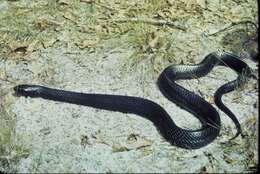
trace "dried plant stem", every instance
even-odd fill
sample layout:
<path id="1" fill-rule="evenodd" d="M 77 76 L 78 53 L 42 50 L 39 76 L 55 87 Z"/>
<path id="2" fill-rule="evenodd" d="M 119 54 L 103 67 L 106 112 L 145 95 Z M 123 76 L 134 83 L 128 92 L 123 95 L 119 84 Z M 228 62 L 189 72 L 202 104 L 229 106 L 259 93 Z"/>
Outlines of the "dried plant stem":
<path id="1" fill-rule="evenodd" d="M 112 22 L 121 23 L 125 23 L 129 22 L 136 23 L 145 23 L 155 25 L 162 26 L 166 26 L 164 25 L 171 27 L 184 31 L 188 30 L 185 27 L 177 25 L 173 21 L 161 20 L 148 19 L 142 18 L 122 18 L 120 19 L 113 19 Z"/>
<path id="2" fill-rule="evenodd" d="M 254 26 L 256 30 L 258 29 L 257 25 L 253 22 L 248 20 L 247 21 L 233 22 L 228 26 L 216 32 L 205 35 L 208 36 L 215 36 L 220 33 L 230 29 L 235 26 L 243 24 L 250 24 Z"/>

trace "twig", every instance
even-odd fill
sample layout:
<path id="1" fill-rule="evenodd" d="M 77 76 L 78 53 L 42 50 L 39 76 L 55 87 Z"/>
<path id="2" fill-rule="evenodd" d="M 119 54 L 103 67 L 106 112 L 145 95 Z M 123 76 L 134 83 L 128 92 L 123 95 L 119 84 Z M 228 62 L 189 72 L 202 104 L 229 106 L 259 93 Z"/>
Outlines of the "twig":
<path id="1" fill-rule="evenodd" d="M 244 24 L 250 24 L 254 26 L 256 30 L 258 29 L 257 25 L 253 22 L 248 20 L 249 21 L 245 21 L 235 22 L 237 23 L 233 22 L 228 26 L 216 32 L 205 35 L 205 36 L 209 37 L 207 36 L 215 36 L 220 33 L 230 29 L 235 26 L 237 25 Z"/>
<path id="2" fill-rule="evenodd" d="M 162 26 L 167 25 L 167 26 L 175 28 L 180 30 L 184 31 L 188 30 L 185 27 L 176 25 L 175 23 L 171 21 L 161 20 L 148 19 L 140 18 L 127 18 L 123 19 L 113 19 L 112 22 L 124 23 L 128 22 L 137 23 L 145 23 L 149 24 Z"/>

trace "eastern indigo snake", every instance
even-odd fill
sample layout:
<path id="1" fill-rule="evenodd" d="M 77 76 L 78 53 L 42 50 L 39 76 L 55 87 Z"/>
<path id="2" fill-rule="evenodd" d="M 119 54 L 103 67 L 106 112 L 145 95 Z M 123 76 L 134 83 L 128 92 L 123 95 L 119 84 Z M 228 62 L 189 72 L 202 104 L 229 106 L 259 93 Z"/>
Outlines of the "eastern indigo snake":
<path id="1" fill-rule="evenodd" d="M 238 75 L 236 79 L 227 83 L 222 86 L 215 92 L 214 97 L 216 105 L 232 119 L 236 126 L 237 130 L 235 137 L 241 133 L 240 123 L 232 112 L 222 103 L 221 98 L 224 94 L 229 93 L 245 83 L 247 78 L 252 75 L 251 71 L 248 65 L 234 55 L 229 53 L 219 53 L 215 52 L 207 55 L 199 64 L 191 65 L 170 65 L 161 73 L 157 81 L 158 87 L 164 95 L 166 97 L 180 107 L 191 113 L 201 121 L 201 128 L 196 130 L 186 129 L 177 126 L 165 110 L 158 104 L 150 100 L 138 97 L 117 95 L 99 94 L 81 93 L 49 88 L 37 85 L 29 85 L 25 84 L 14 87 L 16 95 L 20 96 L 39 97 L 51 100 L 93 107 L 101 109 L 126 113 L 132 113 L 143 117 L 152 121 L 163 137 L 173 145 L 184 148 L 191 149 L 195 149 L 200 148 L 210 143 L 219 135 L 221 124 L 220 117 L 215 108 L 201 97 L 177 84 L 175 81 L 181 79 L 189 79 L 198 78 L 206 75 L 217 65 L 229 67 L 235 71 Z"/>

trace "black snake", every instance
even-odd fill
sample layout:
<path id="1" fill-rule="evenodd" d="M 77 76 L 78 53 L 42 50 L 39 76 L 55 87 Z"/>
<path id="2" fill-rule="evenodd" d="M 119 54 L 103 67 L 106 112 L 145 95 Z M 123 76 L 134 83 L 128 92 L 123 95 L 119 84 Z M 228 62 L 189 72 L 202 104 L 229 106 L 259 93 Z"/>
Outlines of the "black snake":
<path id="1" fill-rule="evenodd" d="M 177 84 L 175 81 L 181 79 L 189 79 L 198 78 L 206 75 L 217 65 L 229 67 L 235 71 L 238 75 L 236 79 L 225 84 L 216 91 L 214 98 L 216 105 L 232 119 L 236 126 L 237 130 L 236 137 L 241 133 L 240 123 L 232 112 L 222 103 L 221 98 L 223 95 L 232 91 L 236 88 L 244 84 L 252 74 L 249 66 L 233 54 L 227 53 L 219 53 L 215 52 L 207 55 L 204 60 L 198 64 L 192 65 L 169 65 L 160 75 L 157 82 L 159 88 L 164 95 L 166 97 L 177 105 L 191 113 L 201 121 L 201 128 L 196 130 L 184 129 L 177 126 L 166 111 L 159 105 L 153 101 L 138 97 L 117 95 L 99 94 L 81 93 L 49 88 L 37 85 L 29 85 L 25 84 L 14 87 L 15 93 L 19 96 L 40 97 L 46 99 L 80 105 L 84 105 L 106 110 L 137 114 L 153 122 L 156 127 L 163 137 L 173 145 L 184 148 L 191 149 L 195 149 L 200 148 L 210 143 L 219 135 L 221 124 L 220 117 L 215 108 L 201 97 Z"/>

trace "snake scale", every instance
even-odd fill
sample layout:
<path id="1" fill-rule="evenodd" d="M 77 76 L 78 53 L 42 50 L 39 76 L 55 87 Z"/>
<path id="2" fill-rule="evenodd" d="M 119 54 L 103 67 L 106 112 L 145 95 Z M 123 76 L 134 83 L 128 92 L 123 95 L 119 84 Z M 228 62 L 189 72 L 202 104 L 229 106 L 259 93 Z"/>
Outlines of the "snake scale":
<path id="1" fill-rule="evenodd" d="M 222 102 L 221 97 L 225 94 L 234 90 L 245 83 L 252 73 L 248 65 L 241 60 L 235 55 L 225 52 L 222 53 L 214 52 L 207 55 L 200 63 L 192 65 L 171 65 L 164 69 L 157 81 L 158 86 L 163 95 L 178 106 L 188 111 L 200 120 L 201 124 L 201 128 L 193 130 L 178 127 L 167 112 L 158 104 L 150 100 L 138 97 L 130 96 L 114 95 L 102 94 L 82 93 L 50 88 L 37 85 L 22 84 L 14 87 L 15 93 L 17 96 L 34 97 L 40 97 L 44 99 L 70 103 L 80 105 L 88 106 L 96 108 L 125 113 L 130 113 L 138 115 L 150 120 L 165 139 L 173 145 L 183 148 L 190 149 L 198 149 L 212 142 L 219 134 L 221 125 L 220 116 L 215 108 L 205 100 L 198 95 L 186 89 L 175 82 L 180 79 L 193 79 L 194 77 L 198 78 L 206 75 L 216 66 L 224 66 L 233 69 L 238 75 L 236 79 L 225 84 L 219 88 L 217 90 L 214 95 L 214 100 L 216 105 L 232 119 L 236 126 L 237 132 L 233 138 L 237 137 L 241 132 L 240 124 L 236 117 Z"/>

